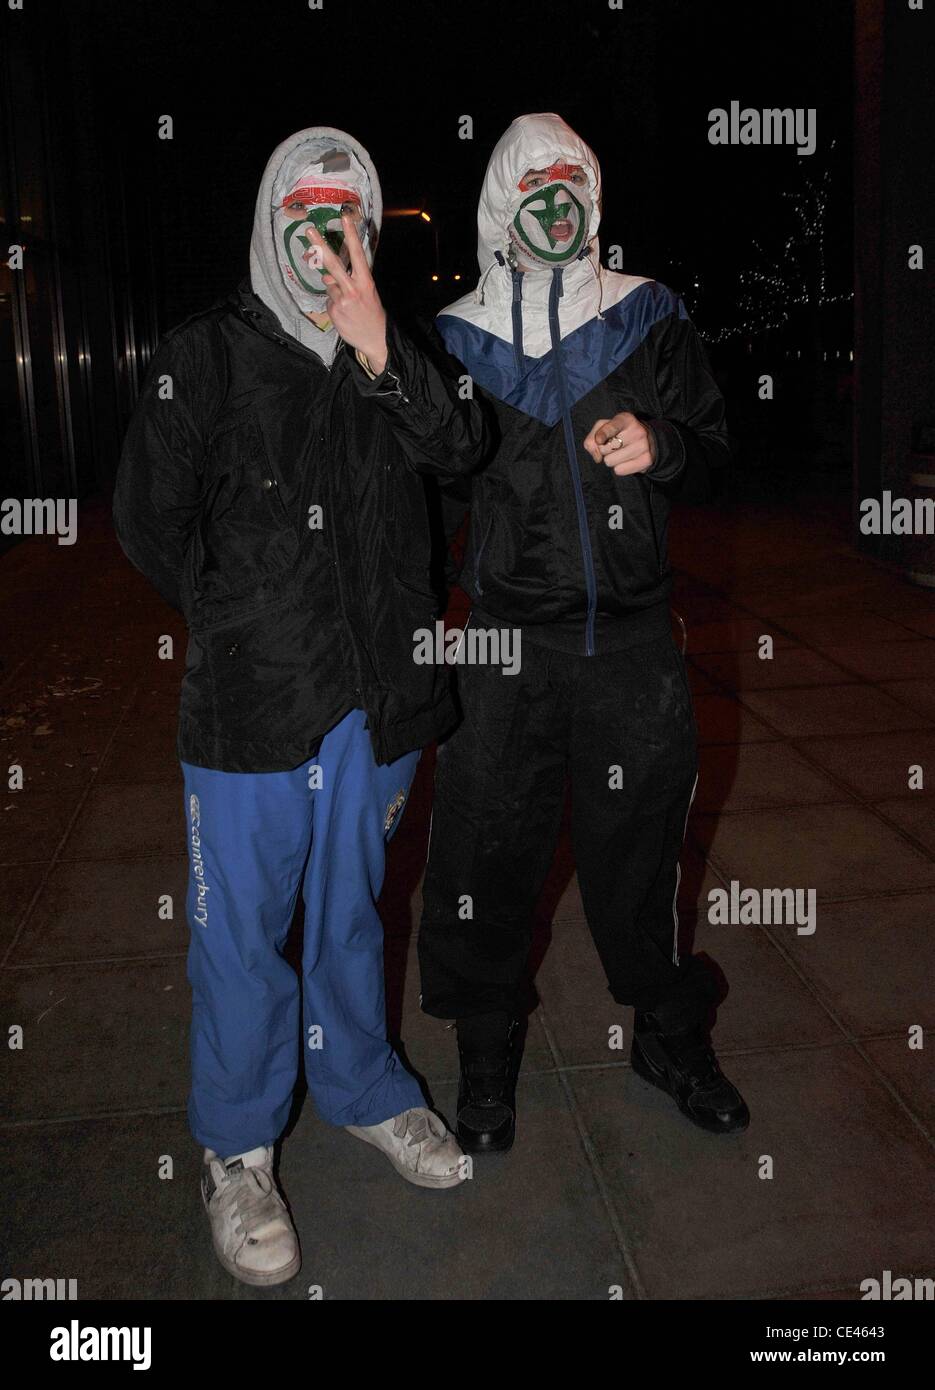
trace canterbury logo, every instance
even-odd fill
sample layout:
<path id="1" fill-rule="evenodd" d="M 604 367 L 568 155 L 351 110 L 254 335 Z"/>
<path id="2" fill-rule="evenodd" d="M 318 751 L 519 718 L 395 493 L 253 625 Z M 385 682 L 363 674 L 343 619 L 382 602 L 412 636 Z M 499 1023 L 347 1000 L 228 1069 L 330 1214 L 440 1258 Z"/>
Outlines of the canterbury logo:
<path id="1" fill-rule="evenodd" d="M 192 870 L 196 893 L 194 919 L 206 929 L 208 920 L 207 907 L 207 894 L 209 887 L 205 880 L 205 868 L 202 853 L 202 843 L 200 833 L 201 820 L 199 798 L 193 794 L 190 798 L 189 809 L 191 828 L 191 840 Z"/>

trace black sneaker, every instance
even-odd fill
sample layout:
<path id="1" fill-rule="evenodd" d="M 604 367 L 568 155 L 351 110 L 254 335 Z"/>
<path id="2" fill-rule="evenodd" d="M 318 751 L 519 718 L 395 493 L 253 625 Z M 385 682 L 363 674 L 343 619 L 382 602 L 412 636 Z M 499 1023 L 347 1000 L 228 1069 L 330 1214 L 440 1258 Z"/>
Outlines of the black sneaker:
<path id="1" fill-rule="evenodd" d="M 458 1044 L 460 1064 L 460 1079 L 457 1105 L 456 1136 L 464 1152 L 470 1154 L 504 1152 L 511 1148 L 515 1137 L 515 1091 L 519 1049 L 518 1045 L 519 1021 L 508 1017 L 487 1016 L 458 1021 Z"/>
<path id="2" fill-rule="evenodd" d="M 675 1033 L 663 1033 L 654 1014 L 636 1012 L 631 1062 L 635 1072 L 645 1080 L 670 1094 L 683 1114 L 696 1125 L 709 1132 L 723 1134 L 745 1130 L 750 1122 L 749 1111 L 741 1095 L 722 1073 L 708 1036 L 701 1025 Z"/>

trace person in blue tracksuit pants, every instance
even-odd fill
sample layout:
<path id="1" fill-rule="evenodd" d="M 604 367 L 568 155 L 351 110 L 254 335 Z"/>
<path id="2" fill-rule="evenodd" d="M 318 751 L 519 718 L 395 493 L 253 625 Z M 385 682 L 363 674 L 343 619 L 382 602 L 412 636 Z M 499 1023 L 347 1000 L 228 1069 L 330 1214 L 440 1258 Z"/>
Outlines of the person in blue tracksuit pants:
<path id="1" fill-rule="evenodd" d="M 374 763 L 363 712 L 355 709 L 324 737 L 318 755 L 290 771 L 253 774 L 229 773 L 183 764 L 192 869 L 187 905 L 191 936 L 187 969 L 193 990 L 191 1128 L 198 1142 L 220 1154 L 237 1154 L 274 1143 L 285 1125 L 296 1080 L 300 981 L 281 955 L 300 889 L 306 902 L 301 979 L 305 1075 L 320 1117 L 333 1125 L 374 1125 L 424 1103 L 420 1088 L 386 1039 L 382 925 L 375 905 L 383 883 L 385 843 L 398 823 L 420 755 L 415 751 L 383 767 Z"/>
<path id="2" fill-rule="evenodd" d="M 423 480 L 479 467 L 490 443 L 485 411 L 460 395 L 458 368 L 435 335 L 406 330 L 384 311 L 370 270 L 383 206 L 377 171 L 360 142 L 334 127 L 311 127 L 285 139 L 271 155 L 258 190 L 248 278 L 232 294 L 168 333 L 153 356 L 124 445 L 115 488 L 114 522 L 125 553 L 188 623 L 177 748 L 182 765 L 189 857 L 189 975 L 193 996 L 190 1126 L 203 1151 L 200 1185 L 217 1258 L 235 1279 L 262 1286 L 284 1283 L 300 1269 L 299 1239 L 274 1173 L 274 1148 L 287 1121 L 301 1056 L 318 1115 L 382 1152 L 402 1179 L 424 1188 L 456 1188 L 467 1174 L 458 1144 L 389 1043 L 384 1005 L 383 932 L 377 910 L 387 841 L 400 819 L 421 750 L 450 729 L 458 717 L 447 670 L 414 660 L 413 636 L 436 620 L 440 603 L 430 579 L 431 536 Z M 283 954 L 300 889 L 306 909 L 300 978 Z"/>

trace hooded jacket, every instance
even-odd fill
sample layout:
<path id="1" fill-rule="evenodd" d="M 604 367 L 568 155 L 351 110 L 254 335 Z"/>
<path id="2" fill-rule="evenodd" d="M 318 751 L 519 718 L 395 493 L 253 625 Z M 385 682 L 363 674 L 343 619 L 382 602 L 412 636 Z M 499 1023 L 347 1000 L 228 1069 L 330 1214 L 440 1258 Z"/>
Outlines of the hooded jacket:
<path id="1" fill-rule="evenodd" d="M 321 127 L 297 133 L 275 151 L 261 183 L 251 255 L 252 283 L 166 334 L 153 357 L 124 444 L 114 495 L 114 521 L 123 551 L 188 622 L 189 638 L 181 696 L 178 750 L 184 762 L 234 772 L 286 771 L 314 754 L 324 734 L 353 707 L 365 710 L 375 758 L 385 764 L 437 738 L 456 719 L 445 668 L 413 662 L 414 632 L 435 622 L 439 605 L 428 576 L 430 540 L 421 474 L 454 475 L 476 468 L 488 447 L 483 410 L 458 396 L 458 368 L 438 345 L 418 343 L 390 319 L 387 326 L 387 365 L 380 377 L 369 377 L 349 347 L 338 345 L 331 366 L 301 341 L 304 331 L 279 293 L 262 224 L 270 215 L 270 189 L 283 163 L 304 142 L 326 138 L 350 149 L 368 175 L 371 216 L 379 223 L 380 195 L 375 172 L 364 150 L 345 133 Z"/>
<path id="2" fill-rule="evenodd" d="M 679 490 L 696 501 L 709 494 L 712 473 L 728 460 L 730 449 L 722 400 L 704 349 L 679 296 L 657 281 L 607 270 L 599 260 L 601 170 L 593 151 L 557 114 L 523 115 L 512 123 L 491 155 L 478 206 L 479 286 L 440 314 L 436 322 L 446 344 L 496 411 L 501 441 L 494 458 L 471 482 L 471 524 L 461 582 L 483 622 L 520 627 L 528 640 L 586 655 L 627 646 L 669 626 L 667 538 L 670 500 Z M 591 204 L 587 237 L 578 258 L 566 266 L 523 271 L 511 268 L 509 227 L 525 194 L 517 187 L 526 170 L 545 168 L 558 161 L 581 165 L 587 174 Z M 591 458 L 581 446 L 595 422 L 629 410 L 652 431 L 657 459 L 646 473 L 620 477 Z"/>

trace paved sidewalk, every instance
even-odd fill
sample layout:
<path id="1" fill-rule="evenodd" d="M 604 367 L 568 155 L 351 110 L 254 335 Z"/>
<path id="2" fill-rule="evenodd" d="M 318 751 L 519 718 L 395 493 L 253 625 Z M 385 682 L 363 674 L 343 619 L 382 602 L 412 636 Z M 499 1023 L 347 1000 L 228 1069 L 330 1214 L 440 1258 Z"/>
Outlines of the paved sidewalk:
<path id="1" fill-rule="evenodd" d="M 0 559 L 0 922 L 2 1027 L 23 1026 L 24 1048 L 2 1052 L 4 1206 L 14 1228 L 3 1276 L 77 1278 L 80 1298 L 307 1299 L 310 1284 L 343 1299 L 605 1299 L 616 1284 L 627 1298 L 858 1297 L 863 1278 L 935 1275 L 935 1188 L 933 1180 L 935 1010 L 935 600 L 858 557 L 835 507 L 776 504 L 688 510 L 673 523 L 677 611 L 684 617 L 703 746 L 701 775 L 683 860 L 683 930 L 730 981 L 715 1035 L 722 1061 L 749 1101 L 754 1123 L 744 1135 L 717 1139 L 695 1130 L 608 1045 L 608 1030 L 631 1019 L 606 993 L 564 843 L 542 903 L 537 990 L 520 1089 L 519 1140 L 509 1157 L 476 1162 L 474 1179 L 453 1192 L 431 1193 L 405 1185 L 376 1151 L 320 1122 L 306 1099 L 282 1151 L 281 1176 L 304 1247 L 302 1275 L 280 1290 L 255 1291 L 231 1281 L 215 1262 L 197 1188 L 200 1154 L 187 1132 L 186 857 L 174 724 L 185 629 L 120 555 L 103 504 L 83 512 L 77 546 L 30 538 Z M 456 1091 L 453 1033 L 419 1012 L 413 941 L 430 811 L 430 758 L 426 758 L 392 852 L 384 904 L 391 1021 L 442 1112 L 450 1115 Z M 813 887 L 818 893 L 817 932 L 799 936 L 793 927 L 711 926 L 698 908 L 711 888 L 734 880 L 746 887 Z M 157 660 L 159 635 L 175 638 L 175 660 Z M 23 765 L 24 790 L 5 790 L 11 764 Z M 924 767 L 925 790 L 909 790 L 909 768 Z M 773 660 L 756 656 L 762 634 L 774 636 Z M 914 1024 L 927 1030 L 922 1051 L 907 1045 Z M 173 919 L 159 915 L 163 894 L 173 897 Z"/>

